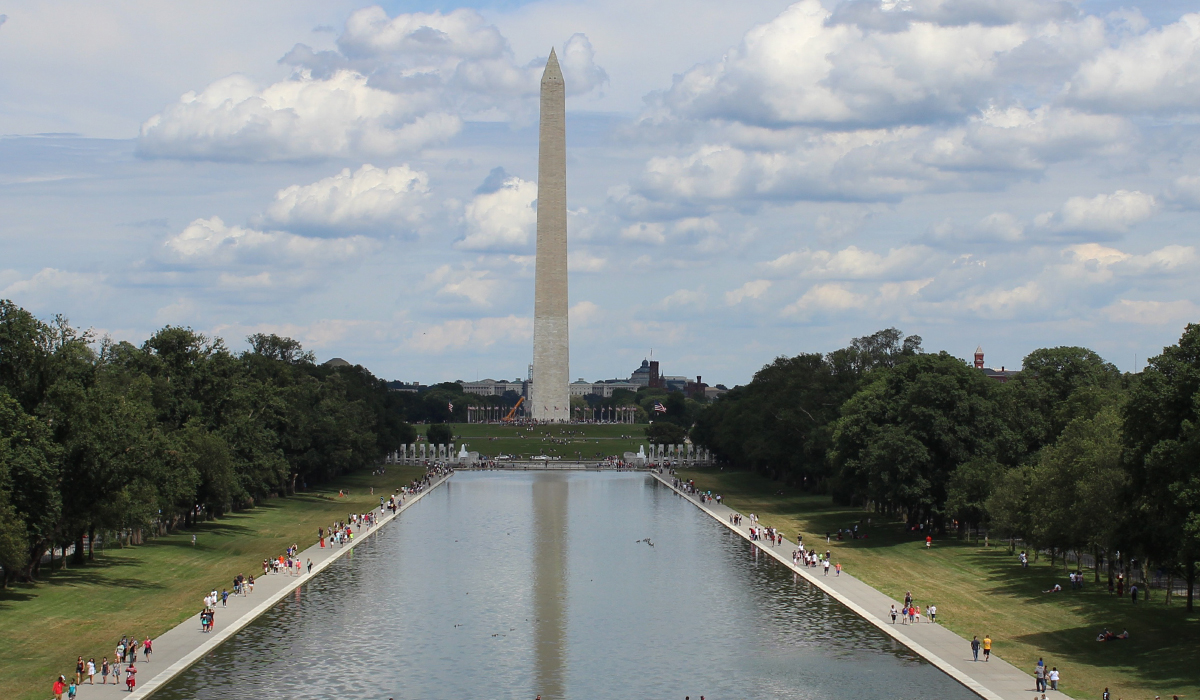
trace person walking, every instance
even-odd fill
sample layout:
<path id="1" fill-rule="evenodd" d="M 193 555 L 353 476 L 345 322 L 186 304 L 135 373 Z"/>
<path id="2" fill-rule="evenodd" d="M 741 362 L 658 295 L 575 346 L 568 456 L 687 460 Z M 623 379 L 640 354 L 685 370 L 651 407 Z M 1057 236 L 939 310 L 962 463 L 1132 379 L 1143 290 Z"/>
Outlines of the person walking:
<path id="1" fill-rule="evenodd" d="M 983 646 L 984 658 L 985 662 L 990 661 L 990 655 L 992 647 L 992 640 L 988 634 L 985 634 L 983 642 Z"/>
<path id="2" fill-rule="evenodd" d="M 52 686 L 52 693 L 54 696 L 55 700 L 62 700 L 62 696 L 65 691 L 66 687 L 65 677 L 61 674 Z"/>
<path id="3" fill-rule="evenodd" d="M 892 604 L 889 611 L 891 619 L 893 625 L 895 624 L 898 612 L 894 604 Z"/>
<path id="4" fill-rule="evenodd" d="M 937 609 L 936 605 L 929 605 L 928 610 L 929 619 L 930 623 L 936 623 L 936 619 Z"/>
<path id="5" fill-rule="evenodd" d="M 94 677 L 97 671 L 95 662 L 94 658 L 90 658 L 87 662 L 86 667 L 86 671 L 89 683 L 89 685 L 94 685 Z"/>
<path id="6" fill-rule="evenodd" d="M 1053 667 L 1049 673 L 1050 690 L 1054 691 L 1058 691 L 1058 682 L 1060 678 L 1060 675 L 1056 667 Z"/>
<path id="7" fill-rule="evenodd" d="M 1045 692 L 1045 669 L 1040 660 L 1039 661 L 1035 668 L 1035 692 Z"/>
<path id="8" fill-rule="evenodd" d="M 84 661 L 82 656 L 78 656 L 77 663 L 75 674 L 75 682 L 80 683 L 84 674 Z"/>
<path id="9" fill-rule="evenodd" d="M 973 638 L 971 642 L 971 648 L 973 656 L 973 661 L 978 662 L 979 653 L 981 644 L 976 634 Z"/>
<path id="10" fill-rule="evenodd" d="M 101 667 L 102 684 L 107 684 L 107 678 L 110 672 L 109 662 L 106 656 L 102 658 Z"/>

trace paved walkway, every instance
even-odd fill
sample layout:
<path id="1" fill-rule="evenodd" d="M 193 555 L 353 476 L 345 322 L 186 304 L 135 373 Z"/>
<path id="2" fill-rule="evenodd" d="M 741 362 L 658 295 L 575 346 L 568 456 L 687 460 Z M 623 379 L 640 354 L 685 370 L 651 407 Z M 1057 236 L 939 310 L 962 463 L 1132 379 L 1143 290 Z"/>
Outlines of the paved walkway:
<path id="1" fill-rule="evenodd" d="M 990 662 L 973 661 L 969 641 L 938 624 L 925 623 L 909 625 L 891 624 L 889 608 L 894 604 L 899 610 L 901 604 L 843 571 L 839 577 L 832 572 L 827 576 L 820 569 L 794 565 L 790 556 L 797 546 L 786 538 L 781 545 L 771 546 L 762 541 L 754 542 L 759 548 L 930 662 L 975 693 L 988 700 L 1029 700 L 1035 693 L 1035 678 L 992 654 Z M 703 504 L 695 497 L 674 486 L 670 475 L 661 475 L 651 471 L 654 477 L 705 512 L 749 541 L 749 522 L 734 526 L 728 517 L 736 511 L 711 501 Z M 1067 700 L 1067 695 L 1047 690 L 1047 699 Z M 952 611 L 939 610 L 942 615 Z M 986 630 L 980 630 L 980 639 Z"/>
<path id="2" fill-rule="evenodd" d="M 123 685 L 115 686 L 111 675 L 108 685 L 99 685 L 100 677 L 97 672 L 95 687 L 84 683 L 78 692 L 78 700 L 135 699 L 147 696 L 195 663 L 269 609 L 298 587 L 319 574 L 337 559 L 378 532 L 385 525 L 448 479 L 448 475 L 434 481 L 420 493 L 405 498 L 395 514 L 387 514 L 372 528 L 355 528 L 355 538 L 345 545 L 320 547 L 318 543 L 301 552 L 299 558 L 302 562 L 313 561 L 312 571 L 298 576 L 279 574 L 261 575 L 261 562 L 250 562 L 244 573 L 255 575 L 255 591 L 247 596 L 230 596 L 227 607 L 216 606 L 213 632 L 205 633 L 200 630 L 199 617 L 203 598 L 209 591 L 198 588 L 196 592 L 196 614 L 174 628 L 154 639 L 151 661 L 134 664 L 138 670 L 136 691 L 130 694 Z M 115 648 L 119 637 L 114 637 L 111 644 Z M 53 679 L 48 679 L 46 684 L 48 691 Z M 229 581 L 217 587 L 229 587 Z M 123 630 L 113 630 L 118 636 Z"/>

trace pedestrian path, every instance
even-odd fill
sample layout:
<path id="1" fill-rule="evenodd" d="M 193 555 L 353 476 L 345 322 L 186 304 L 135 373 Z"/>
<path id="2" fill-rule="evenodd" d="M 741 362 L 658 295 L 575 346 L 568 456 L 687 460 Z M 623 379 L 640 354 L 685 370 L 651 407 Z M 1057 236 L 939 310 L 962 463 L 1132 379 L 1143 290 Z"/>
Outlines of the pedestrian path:
<path id="1" fill-rule="evenodd" d="M 341 547 L 313 545 L 299 553 L 300 562 L 312 561 L 312 569 L 300 575 L 270 574 L 260 576 L 260 562 L 248 562 L 246 573 L 256 575 L 254 592 L 244 596 L 229 596 L 227 607 L 216 606 L 213 631 L 205 633 L 200 630 L 199 612 L 208 589 L 196 588 L 196 613 L 187 620 L 153 640 L 153 653 L 149 662 L 137 662 L 137 689 L 130 694 L 123 685 L 114 685 L 110 676 L 108 685 L 99 685 L 100 676 L 96 676 L 97 685 L 81 685 L 77 700 L 137 699 L 149 695 L 202 658 L 300 586 L 319 574 L 336 560 L 379 531 L 386 524 L 409 508 L 452 476 L 452 472 L 434 480 L 420 493 L 404 498 L 396 513 L 383 516 L 375 526 L 354 528 L 355 538 Z"/>
<path id="2" fill-rule="evenodd" d="M 797 544 L 785 539 L 780 545 L 773 546 L 763 541 L 752 541 L 755 546 L 807 580 L 980 696 L 989 700 L 1028 700 L 1035 692 L 1035 678 L 992 654 L 989 662 L 973 660 L 970 642 L 939 624 L 925 623 L 905 625 L 891 623 L 888 612 L 893 604 L 898 610 L 903 603 L 892 599 L 844 571 L 839 575 L 823 574 L 821 569 L 795 565 L 790 558 Z M 654 477 L 712 517 L 749 541 L 749 522 L 739 525 L 732 524 L 729 516 L 737 511 L 714 502 L 701 503 L 698 498 L 675 486 L 672 476 L 651 472 Z M 1067 696 L 1055 691 L 1045 691 L 1048 699 L 1066 700 Z M 954 612 L 942 609 L 939 616 Z M 979 630 L 981 640 L 986 630 Z"/>

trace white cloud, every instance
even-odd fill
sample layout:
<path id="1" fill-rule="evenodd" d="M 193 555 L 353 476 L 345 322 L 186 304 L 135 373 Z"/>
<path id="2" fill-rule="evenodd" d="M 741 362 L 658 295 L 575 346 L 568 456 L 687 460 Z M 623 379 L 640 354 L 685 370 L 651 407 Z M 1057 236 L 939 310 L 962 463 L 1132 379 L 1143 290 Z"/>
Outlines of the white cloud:
<path id="1" fill-rule="evenodd" d="M 377 156 L 416 151 L 456 134 L 462 126 L 458 116 L 435 110 L 426 101 L 370 87 L 366 76 L 347 70 L 339 70 L 328 78 L 319 79 L 306 72 L 263 88 L 244 76 L 234 75 L 214 82 L 198 94 L 191 91 L 142 124 L 138 142 L 139 154 L 150 157 L 189 158 L 240 161 L 308 160 L 332 157 Z"/>
<path id="2" fill-rule="evenodd" d="M 311 238 L 280 231 L 267 231 L 227 225 L 217 216 L 210 219 L 196 219 L 181 232 L 168 238 L 162 245 L 163 256 L 169 262 L 198 267 L 216 267 L 243 264 L 276 265 L 317 267 L 357 260 L 377 250 L 379 245 L 376 241 L 362 236 L 328 239 Z"/>
<path id="3" fill-rule="evenodd" d="M 983 3 L 844 3 L 833 13 L 816 0 L 801 0 L 769 22 L 750 29 L 740 44 L 726 52 L 720 61 L 698 65 L 677 78 L 672 88 L 661 95 L 662 107 L 687 118 L 727 120 L 770 126 L 797 124 L 835 128 L 920 123 L 967 116 L 986 103 L 1003 76 L 1019 73 L 1023 79 L 1036 82 L 1053 81 L 1058 73 L 1048 65 L 1055 54 L 1071 56 L 1104 45 L 1104 25 L 1093 16 L 1080 20 L 1060 6 L 1040 12 L 997 12 L 986 18 L 970 17 L 969 4 L 981 11 Z M 1041 72 L 1022 70 L 1023 51 L 1037 52 L 1044 67 Z M 957 17 L 943 9 L 952 4 L 960 11 Z M 874 6 L 873 17 L 857 11 Z"/>
<path id="4" fill-rule="evenodd" d="M 291 77 L 264 87 L 240 74 L 214 81 L 198 93 L 190 91 L 142 124 L 138 152 L 147 157 L 190 158 L 241 161 L 310 160 L 337 157 L 374 157 L 416 152 L 459 133 L 463 120 L 528 121 L 534 114 L 544 58 L 518 65 L 505 38 L 475 10 L 389 15 L 377 5 L 352 12 L 337 43 L 340 51 L 320 50 L 298 43 L 279 61 L 296 69 Z M 586 36 L 576 33 L 563 44 L 562 62 L 569 94 L 586 94 L 607 80 L 606 74 L 594 61 L 594 51 Z"/>
<path id="5" fill-rule="evenodd" d="M 305 186 L 293 185 L 277 192 L 274 200 L 261 219 L 266 223 L 292 229 L 327 231 L 359 230 L 393 232 L 411 229 L 426 219 L 429 190 L 427 174 L 404 165 L 384 169 L 365 164 L 353 173 L 347 168 L 340 173 Z"/>
<path id="6" fill-rule="evenodd" d="M 479 193 L 467 204 L 464 215 L 466 234 L 463 239 L 455 243 L 455 247 L 464 250 L 499 251 L 522 251 L 530 247 L 534 239 L 536 228 L 536 210 L 534 204 L 537 198 L 537 184 L 514 176 L 505 178 L 501 185 L 493 191 Z"/>
<path id="7" fill-rule="evenodd" d="M 1101 310 L 1109 320 L 1119 323 L 1132 323 L 1148 325 L 1163 325 L 1171 323 L 1196 322 L 1200 315 L 1200 307 L 1189 300 L 1163 301 L 1137 301 L 1120 299 Z"/>
<path id="8" fill-rule="evenodd" d="M 570 307 L 569 312 L 569 317 L 572 328 L 588 326 L 600 316 L 601 310 L 599 306 L 592 302 L 588 301 L 581 301 Z"/>
<path id="9" fill-rule="evenodd" d="M 782 315 L 787 316 L 844 311 L 863 308 L 869 300 L 866 296 L 853 292 L 843 285 L 834 283 L 815 285 L 808 290 L 796 301 L 783 309 Z"/>
<path id="10" fill-rule="evenodd" d="M 1137 276 L 1151 275 L 1155 277 L 1191 269 L 1199 260 L 1195 248 L 1189 246 L 1169 245 L 1142 255 L 1129 254 L 1117 249 L 1093 243 L 1070 246 L 1064 251 L 1074 260 L 1086 266 L 1091 266 L 1118 274 Z"/>
<path id="11" fill-rule="evenodd" d="M 701 289 L 692 290 L 686 289 L 679 289 L 663 298 L 659 306 L 665 309 L 687 306 L 698 306 L 704 304 L 707 300 L 707 294 Z"/>
<path id="12" fill-rule="evenodd" d="M 64 293 L 93 298 L 105 284 L 106 275 L 98 273 L 79 273 L 46 267 L 26 279 L 21 278 L 18 273 L 12 272 L 3 276 L 9 278 L 8 283 L 0 291 L 0 298 L 8 298 L 27 303 L 37 303 L 47 296 L 56 296 Z"/>
<path id="13" fill-rule="evenodd" d="M 408 348 L 423 353 L 439 353 L 449 350 L 461 349 L 469 345 L 474 348 L 487 348 L 499 343 L 517 343 L 531 341 L 533 326 L 532 318 L 520 316 L 511 315 L 506 317 L 491 317 L 475 319 L 457 319 L 415 330 L 405 343 Z"/>
<path id="14" fill-rule="evenodd" d="M 1164 113 L 1193 112 L 1200 108 L 1200 14 L 1186 14 L 1174 23 L 1144 33 L 1127 36 L 1118 45 L 1105 49 L 1081 65 L 1069 84 L 1067 95 L 1073 101 L 1093 108 L 1117 112 L 1147 112 Z"/>
<path id="15" fill-rule="evenodd" d="M 1068 199 L 1058 211 L 1040 214 L 1034 220 L 1038 226 L 1060 232 L 1090 232 L 1114 234 L 1125 233 L 1131 226 L 1147 219 L 1155 213 L 1158 207 L 1154 196 L 1137 191 L 1118 190 L 1111 194 L 1100 194 L 1090 198 L 1078 196 Z"/>
<path id="16" fill-rule="evenodd" d="M 727 305 L 732 306 L 739 304 L 748 299 L 757 299 L 762 297 L 769 289 L 772 285 L 772 281 L 760 279 L 749 281 L 737 289 L 726 292 L 725 297 L 725 301 Z"/>
<path id="17" fill-rule="evenodd" d="M 823 250 L 811 251 L 806 249 L 785 254 L 765 264 L 766 268 L 778 272 L 795 272 L 805 277 L 844 279 L 856 279 L 879 278 L 897 274 L 906 275 L 923 265 L 929 258 L 931 251 L 923 246 L 908 246 L 890 249 L 885 256 L 853 245 L 833 253 Z"/>
<path id="18" fill-rule="evenodd" d="M 427 275 L 425 279 L 425 285 L 436 288 L 438 296 L 457 297 L 463 298 L 480 307 L 490 307 L 493 303 L 500 281 L 492 277 L 490 271 L 467 268 L 454 268 L 449 265 L 443 265 Z"/>
<path id="19" fill-rule="evenodd" d="M 594 256 L 585 251 L 577 250 L 568 253 L 568 271 L 584 273 L 599 272 L 605 269 L 608 260 L 605 258 Z"/>
<path id="20" fill-rule="evenodd" d="M 1042 287 L 1037 281 L 1031 281 L 1012 288 L 995 288 L 971 295 L 964 300 L 964 307 L 987 317 L 998 318 L 1011 318 L 1022 312 L 1027 312 L 1030 308 L 1044 304 L 1047 299 Z"/>

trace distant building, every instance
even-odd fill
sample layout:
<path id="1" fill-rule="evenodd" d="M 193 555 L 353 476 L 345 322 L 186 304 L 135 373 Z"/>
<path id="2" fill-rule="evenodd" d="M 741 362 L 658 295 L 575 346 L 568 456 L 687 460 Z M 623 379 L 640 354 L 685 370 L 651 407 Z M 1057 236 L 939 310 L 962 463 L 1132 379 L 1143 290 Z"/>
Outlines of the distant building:
<path id="1" fill-rule="evenodd" d="M 620 379 L 612 379 L 593 382 L 588 382 L 581 378 L 569 386 L 571 396 L 579 396 L 594 395 L 603 398 L 610 398 L 616 390 L 625 390 L 635 393 L 642 385 L 635 384 L 629 381 Z"/>
<path id="2" fill-rule="evenodd" d="M 347 367 L 352 367 L 353 364 L 339 357 L 335 357 L 323 363 L 323 366 L 334 368 Z"/>
<path id="3" fill-rule="evenodd" d="M 644 359 L 640 367 L 634 370 L 628 382 L 637 386 L 650 386 L 650 365 L 649 361 Z"/>
<path id="4" fill-rule="evenodd" d="M 1001 383 L 1006 383 L 1009 379 L 1018 374 L 1021 370 L 1008 370 L 1003 366 L 998 369 L 985 367 L 984 360 L 984 353 L 980 345 L 974 353 L 974 367 L 978 370 L 982 371 L 984 375 Z"/>
<path id="5" fill-rule="evenodd" d="M 728 392 L 727 389 L 716 387 L 706 387 L 704 390 L 704 397 L 710 401 Z"/>
<path id="6" fill-rule="evenodd" d="M 418 382 L 407 383 L 402 381 L 391 381 L 387 383 L 389 391 L 405 392 L 414 393 L 418 393 L 428 389 L 428 385 L 423 385 Z"/>
<path id="7" fill-rule="evenodd" d="M 464 393 L 485 396 L 501 396 L 510 390 L 520 396 L 527 396 L 527 382 L 518 378 L 512 381 L 486 379 L 473 382 L 459 382 L 462 387 Z"/>

